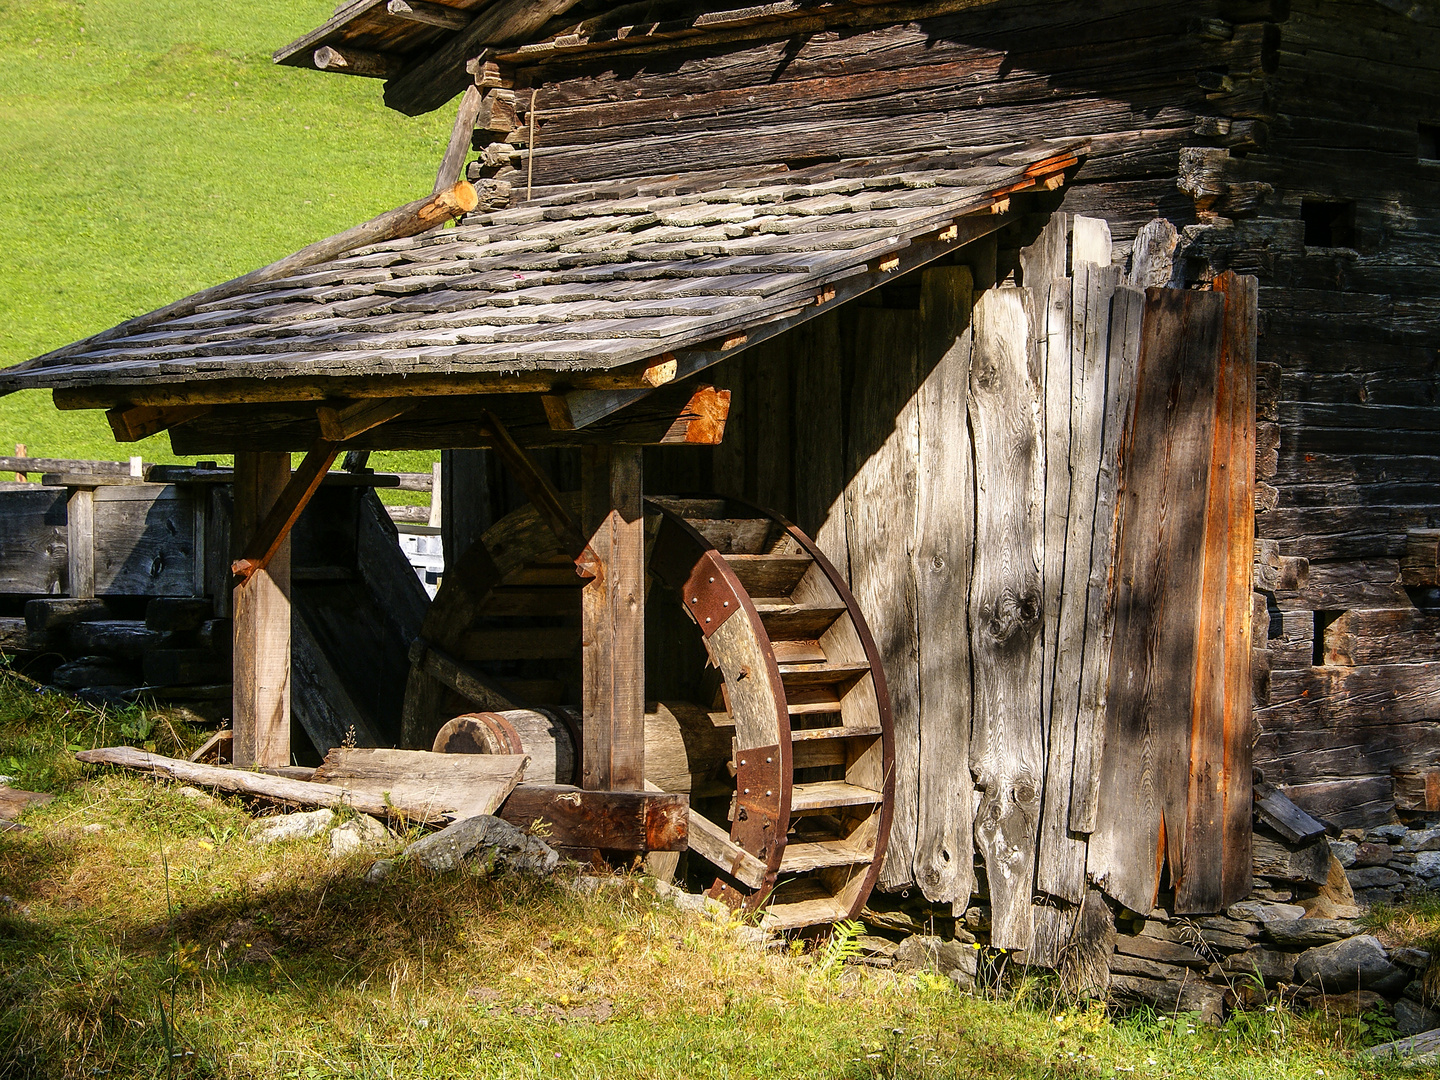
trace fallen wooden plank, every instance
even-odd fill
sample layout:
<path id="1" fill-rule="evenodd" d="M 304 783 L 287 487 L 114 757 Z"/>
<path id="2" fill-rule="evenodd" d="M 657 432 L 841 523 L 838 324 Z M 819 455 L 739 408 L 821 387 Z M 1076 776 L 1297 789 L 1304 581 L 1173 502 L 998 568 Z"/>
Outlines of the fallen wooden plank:
<path id="1" fill-rule="evenodd" d="M 551 846 L 624 851 L 681 851 L 687 848 L 689 800 L 685 794 L 652 792 L 585 790 L 573 786 L 523 783 L 517 785 L 495 812 L 501 818 L 540 837 Z"/>
<path id="2" fill-rule="evenodd" d="M 513 790 L 530 759 L 528 755 L 466 755 L 436 754 L 426 751 L 336 747 L 327 754 L 324 762 L 314 773 L 314 783 L 324 785 L 336 784 L 353 793 L 370 793 L 408 816 L 429 819 L 448 816 L 458 819 L 495 812 Z"/>
<path id="3" fill-rule="evenodd" d="M 345 806 L 380 818 L 403 817 L 428 823 L 445 823 L 455 815 L 435 808 L 431 799 L 421 806 L 402 805 L 378 793 L 333 784 L 300 781 L 242 769 L 199 764 L 148 753 L 131 747 L 111 747 L 79 752 L 76 756 L 83 763 L 113 765 L 161 775 L 176 780 L 233 794 L 270 799 L 302 806 L 323 807 Z"/>

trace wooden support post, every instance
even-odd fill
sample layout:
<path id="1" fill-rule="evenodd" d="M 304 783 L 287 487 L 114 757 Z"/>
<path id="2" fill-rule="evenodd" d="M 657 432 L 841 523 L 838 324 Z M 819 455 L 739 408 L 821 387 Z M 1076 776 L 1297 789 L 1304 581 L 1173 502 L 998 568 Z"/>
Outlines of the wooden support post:
<path id="1" fill-rule="evenodd" d="M 582 766 L 583 788 L 594 790 L 642 790 L 644 771 L 644 536 L 641 447 L 602 445 L 582 449 L 582 527 L 597 560 L 597 575 L 585 585 L 582 596 L 583 731 Z"/>
<path id="2" fill-rule="evenodd" d="M 236 586 L 233 593 L 233 703 L 234 763 L 240 766 L 285 766 L 290 762 L 290 553 L 288 535 L 279 542 L 267 565 Z M 246 543 L 255 536 L 285 489 L 290 475 L 289 454 L 248 452 L 235 455 L 233 535 L 238 543 Z"/>
<path id="3" fill-rule="evenodd" d="M 92 598 L 95 594 L 94 531 L 94 488 L 73 488 L 68 496 L 67 508 L 68 590 L 72 598 Z"/>

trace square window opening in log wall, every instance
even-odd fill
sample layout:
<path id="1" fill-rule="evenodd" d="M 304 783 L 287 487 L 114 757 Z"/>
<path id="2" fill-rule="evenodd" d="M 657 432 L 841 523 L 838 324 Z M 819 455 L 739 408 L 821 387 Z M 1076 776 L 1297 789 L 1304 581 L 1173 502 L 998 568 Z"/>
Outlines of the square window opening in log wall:
<path id="1" fill-rule="evenodd" d="M 1326 630 L 1345 612 L 1341 611 L 1326 611 L 1316 610 L 1314 614 L 1313 649 L 1312 665 L 1321 667 L 1326 661 Z"/>
<path id="2" fill-rule="evenodd" d="M 1421 161 L 1432 163 L 1440 163 L 1440 122 L 1420 122 L 1418 126 L 1418 156 Z"/>
<path id="3" fill-rule="evenodd" d="M 1353 201 L 1340 201 L 1313 199 L 1303 199 L 1301 214 L 1304 225 L 1304 243 L 1306 247 L 1333 248 L 1353 248 L 1355 244 L 1355 205 Z"/>

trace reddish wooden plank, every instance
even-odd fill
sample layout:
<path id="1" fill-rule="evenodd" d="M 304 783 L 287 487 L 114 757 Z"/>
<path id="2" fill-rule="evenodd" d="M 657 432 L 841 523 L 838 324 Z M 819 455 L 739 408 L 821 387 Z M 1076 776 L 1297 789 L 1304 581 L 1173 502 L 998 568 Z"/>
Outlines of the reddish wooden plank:
<path id="1" fill-rule="evenodd" d="M 1222 295 L 1152 288 L 1147 295 L 1133 415 L 1122 464 L 1124 523 L 1117 554 L 1116 621 L 1096 823 L 1087 859 L 1087 874 L 1110 895 L 1132 910 L 1148 911 L 1154 902 L 1165 857 L 1181 867 L 1185 831 L 1198 607 L 1215 408 L 1215 362 L 1224 314 Z"/>

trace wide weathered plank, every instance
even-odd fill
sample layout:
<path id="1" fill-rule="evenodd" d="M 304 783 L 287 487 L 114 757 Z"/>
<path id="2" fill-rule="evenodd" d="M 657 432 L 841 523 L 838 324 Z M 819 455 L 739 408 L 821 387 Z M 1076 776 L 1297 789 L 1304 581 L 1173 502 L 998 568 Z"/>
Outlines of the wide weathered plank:
<path id="1" fill-rule="evenodd" d="M 969 641 L 965 631 L 973 545 L 974 516 L 972 463 L 966 410 L 972 347 L 970 320 L 973 296 L 970 270 L 946 267 L 922 272 L 920 304 L 919 369 L 922 380 L 917 399 L 919 440 L 916 485 L 914 566 L 919 674 L 917 821 L 913 870 L 916 883 L 929 901 L 965 903 L 973 890 L 973 785 L 968 764 L 971 715 Z"/>
<path id="2" fill-rule="evenodd" d="M 974 443 L 976 498 L 975 560 L 970 601 L 970 618 L 974 698 L 970 765 L 982 797 L 977 811 L 976 842 L 984 856 L 992 904 L 992 941 L 997 947 L 1028 949 L 1034 930 L 1030 903 L 1044 770 L 1044 751 L 1041 712 L 1041 566 L 1043 466 L 1039 387 L 1031 373 L 1029 350 L 1031 316 L 1024 291 L 991 289 L 976 306 L 968 410 Z"/>
<path id="3" fill-rule="evenodd" d="M 1108 262 L 1108 236 L 1105 232 L 1105 265 L 1082 261 L 1075 268 L 1070 330 L 1066 337 L 1066 362 L 1072 366 L 1070 399 L 1064 404 L 1069 413 L 1069 443 L 1065 449 L 1067 490 L 1061 586 L 1058 591 L 1057 643 L 1048 734 L 1047 776 L 1037 869 L 1037 886 L 1078 906 L 1085 896 L 1085 844 L 1073 835 L 1070 819 L 1082 706 L 1082 683 L 1087 634 L 1101 627 L 1089 620 L 1090 584 L 1095 542 L 1105 539 L 1109 522 L 1097 522 L 1097 494 L 1100 486 L 1107 392 L 1107 358 L 1110 352 L 1111 303 L 1120 275 Z M 1047 575 L 1052 566 L 1047 550 Z"/>
<path id="4" fill-rule="evenodd" d="M 354 792 L 366 792 L 383 798 L 406 815 L 427 819 L 448 816 L 458 819 L 495 812 L 513 790 L 530 758 L 526 755 L 444 754 L 422 751 L 336 747 L 330 751 L 311 779 L 315 783 L 332 784 Z"/>
<path id="5" fill-rule="evenodd" d="M 1093 831 L 1100 778 L 1100 762 L 1104 743 L 1114 625 L 1116 579 L 1114 562 L 1123 512 L 1120 496 L 1120 450 L 1130 422 L 1145 300 L 1143 292 L 1122 286 L 1116 289 L 1112 302 L 1101 453 L 1096 482 L 1095 521 L 1096 534 L 1092 546 L 1086 604 L 1086 619 L 1070 808 L 1069 829 L 1077 835 Z"/>
<path id="6" fill-rule="evenodd" d="M 848 439 L 850 481 L 845 492 L 846 527 L 852 590 L 868 621 L 882 658 L 893 709 L 895 737 L 895 796 L 892 826 L 880 882 L 883 888 L 900 889 L 913 883 L 918 803 L 920 698 L 915 583 L 911 563 L 916 515 L 915 498 L 919 443 L 917 402 L 917 321 L 914 312 L 862 307 L 851 316 L 854 364 Z"/>
<path id="7" fill-rule="evenodd" d="M 1134 421 L 1126 439 L 1123 464 L 1124 523 L 1117 555 L 1117 610 L 1103 757 L 1100 762 L 1097 813 L 1087 857 L 1087 874 L 1107 893 L 1134 911 L 1153 907 L 1163 863 L 1182 866 L 1197 633 L 1196 609 L 1215 411 L 1216 358 L 1225 307 L 1220 294 L 1150 289 L 1147 299 L 1135 393 Z"/>

